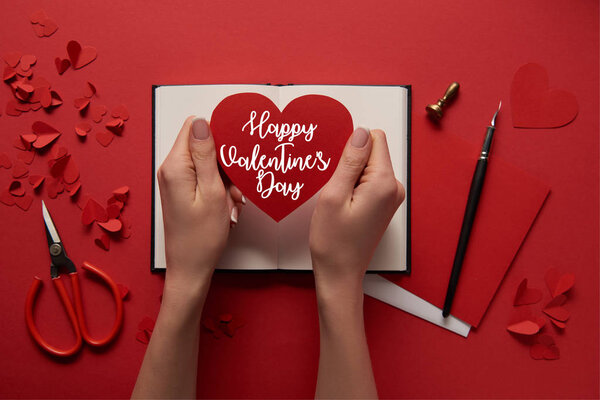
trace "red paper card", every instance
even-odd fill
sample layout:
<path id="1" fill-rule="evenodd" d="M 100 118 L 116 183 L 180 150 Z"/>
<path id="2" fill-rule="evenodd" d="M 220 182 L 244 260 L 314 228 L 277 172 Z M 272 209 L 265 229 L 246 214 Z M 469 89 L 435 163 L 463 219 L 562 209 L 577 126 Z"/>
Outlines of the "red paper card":
<path id="1" fill-rule="evenodd" d="M 410 277 L 391 275 L 385 277 L 442 309 L 452 267 L 470 184 L 480 149 L 451 134 L 441 132 L 437 135 L 428 134 L 415 136 L 419 147 L 428 151 L 422 157 L 412 156 L 412 271 Z M 478 326 L 506 272 L 529 230 L 549 192 L 548 186 L 519 169 L 492 155 L 490 159 L 485 181 L 452 308 L 452 315 L 468 323 L 474 327 Z"/>
<path id="2" fill-rule="evenodd" d="M 222 100 L 212 113 L 211 128 L 216 145 L 218 162 L 234 184 L 257 206 L 278 222 L 309 199 L 328 181 L 336 167 L 346 142 L 353 131 L 352 117 L 346 108 L 339 102 L 329 97 L 320 95 L 305 95 L 292 100 L 281 112 L 268 97 L 255 93 L 242 93 L 229 96 Z"/>

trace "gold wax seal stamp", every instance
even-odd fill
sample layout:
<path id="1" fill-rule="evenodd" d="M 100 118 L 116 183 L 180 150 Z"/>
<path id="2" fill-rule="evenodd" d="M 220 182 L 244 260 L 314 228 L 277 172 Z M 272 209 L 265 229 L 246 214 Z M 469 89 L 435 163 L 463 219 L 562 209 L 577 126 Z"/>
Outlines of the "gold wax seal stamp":
<path id="1" fill-rule="evenodd" d="M 458 82 L 452 82 L 448 87 L 442 98 L 441 98 L 434 104 L 428 104 L 425 108 L 430 118 L 431 118 L 435 121 L 439 121 L 443 115 L 443 108 L 447 102 L 454 98 L 459 90 L 460 86 Z"/>

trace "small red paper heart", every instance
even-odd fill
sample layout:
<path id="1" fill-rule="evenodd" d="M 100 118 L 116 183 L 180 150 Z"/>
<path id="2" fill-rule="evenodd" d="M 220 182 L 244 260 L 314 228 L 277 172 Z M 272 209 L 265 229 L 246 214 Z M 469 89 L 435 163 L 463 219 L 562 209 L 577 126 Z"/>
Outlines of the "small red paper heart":
<path id="1" fill-rule="evenodd" d="M 84 96 L 88 98 L 91 98 L 95 93 L 96 95 L 96 89 L 94 85 L 90 82 L 88 81 L 84 90 Z"/>
<path id="2" fill-rule="evenodd" d="M 22 185 L 20 181 L 16 180 L 15 180 L 10 183 L 9 188 L 9 193 L 14 196 L 19 197 L 25 195 L 25 190 Z"/>
<path id="3" fill-rule="evenodd" d="M 218 104 L 211 117 L 211 126 L 220 165 L 231 180 L 252 202 L 278 222 L 314 195 L 331 177 L 353 128 L 351 115 L 341 103 L 327 96 L 309 95 L 294 99 L 281 112 L 268 97 L 254 93 L 242 93 L 227 97 Z M 276 129 L 279 134 L 279 138 L 273 133 Z"/>
<path id="4" fill-rule="evenodd" d="M 88 98 L 84 97 L 82 98 L 76 98 L 74 101 L 74 106 L 78 111 L 82 112 L 87 108 L 90 103 L 90 101 Z"/>
<path id="5" fill-rule="evenodd" d="M 43 30 L 43 36 L 48 37 L 55 33 L 58 29 L 58 26 L 55 21 L 49 18 L 48 18 L 43 21 L 40 25 L 43 25 L 44 29 Z"/>
<path id="6" fill-rule="evenodd" d="M 90 124 L 86 122 L 84 122 L 77 124 L 75 127 L 76 134 L 80 137 L 86 137 L 87 133 L 91 131 L 91 126 Z"/>
<path id="7" fill-rule="evenodd" d="M 34 190 L 38 189 L 44 181 L 45 177 L 40 175 L 30 175 L 29 178 L 29 182 L 32 186 Z"/>
<path id="8" fill-rule="evenodd" d="M 102 146 L 106 147 L 111 143 L 114 138 L 114 134 L 108 131 L 101 130 L 101 131 L 96 132 L 96 139 Z"/>
<path id="9" fill-rule="evenodd" d="M 18 151 L 17 158 L 29 165 L 33 162 L 36 153 L 34 151 L 30 150 L 28 151 Z"/>
<path id="10" fill-rule="evenodd" d="M 561 274 L 556 268 L 552 268 L 547 271 L 545 276 L 545 280 L 548 287 L 550 291 L 551 296 L 554 297 L 558 296 L 566 292 L 572 288 L 575 282 L 575 275 L 571 273 Z"/>
<path id="11" fill-rule="evenodd" d="M 28 54 L 27 55 L 23 55 L 20 60 L 20 66 L 23 71 L 28 71 L 32 65 L 34 65 L 37 61 L 36 55 Z"/>
<path id="12" fill-rule="evenodd" d="M 122 227 L 122 222 L 117 219 L 110 219 L 106 222 L 97 222 L 98 225 L 102 228 L 109 232 L 115 233 L 120 231 Z"/>
<path id="13" fill-rule="evenodd" d="M 139 323 L 138 325 L 138 329 L 144 331 L 149 332 L 153 332 L 155 325 L 155 321 L 148 317 L 144 317 Z"/>
<path id="14" fill-rule="evenodd" d="M 540 327 L 537 322 L 532 321 L 528 320 L 524 320 L 510 325 L 507 328 L 508 331 L 518 334 L 525 335 L 533 335 L 539 332 Z"/>
<path id="15" fill-rule="evenodd" d="M 7 187 L 7 189 L 1 192 L 0 193 L 0 202 L 8 206 L 13 206 L 15 203 L 15 197 L 10 194 Z"/>
<path id="16" fill-rule="evenodd" d="M 110 250 L 110 239 L 107 233 L 103 232 L 100 237 L 96 238 L 95 239 L 94 241 L 96 245 L 106 251 Z"/>
<path id="17" fill-rule="evenodd" d="M 10 67 L 14 68 L 19 64 L 21 57 L 21 53 L 19 52 L 11 52 L 4 54 L 2 57 L 5 61 Z"/>
<path id="18" fill-rule="evenodd" d="M 61 75 L 70 67 L 71 63 L 69 59 L 61 59 L 60 57 L 56 57 L 55 59 L 55 63 L 57 70 L 58 74 Z"/>
<path id="19" fill-rule="evenodd" d="M 79 182 L 77 182 L 67 190 L 69 197 L 74 197 L 79 191 L 81 187 L 81 183 Z"/>
<path id="20" fill-rule="evenodd" d="M 566 323 L 556 320 L 552 318 L 550 318 L 550 320 L 557 328 L 562 329 L 566 328 Z"/>
<path id="21" fill-rule="evenodd" d="M 13 178 L 20 178 L 24 177 L 28 174 L 29 170 L 26 164 L 21 160 L 17 159 L 13 164 L 13 168 L 12 173 Z"/>
<path id="22" fill-rule="evenodd" d="M 148 344 L 149 343 L 149 339 L 148 335 L 146 331 L 138 331 L 136 335 L 136 340 L 141 343 L 146 344 Z"/>
<path id="23" fill-rule="evenodd" d="M 578 113 L 578 106 L 576 98 L 572 93 L 559 89 L 550 89 L 548 75 L 546 69 L 538 64 L 531 63 L 521 66 L 514 76 L 511 87 L 511 97 L 513 126 L 519 128 L 554 128 L 563 126 L 573 121 Z"/>
<path id="24" fill-rule="evenodd" d="M 129 187 L 127 186 L 123 186 L 114 190 L 112 193 L 115 199 L 120 201 L 124 203 L 127 199 L 129 191 Z"/>
<path id="25" fill-rule="evenodd" d="M 550 317 L 561 322 L 565 322 L 569 318 L 570 314 L 562 305 L 566 302 L 566 296 L 560 295 L 551 300 L 548 304 L 544 307 L 543 312 Z"/>
<path id="26" fill-rule="evenodd" d="M 122 119 L 118 118 L 115 118 L 107 122 L 105 126 L 107 130 L 111 131 L 113 134 L 117 135 L 121 135 L 122 132 L 124 128 L 124 123 Z"/>
<path id="27" fill-rule="evenodd" d="M 64 181 L 68 184 L 72 184 L 78 180 L 79 176 L 79 170 L 73 158 L 71 157 L 70 156 L 63 172 L 63 177 Z"/>
<path id="28" fill-rule="evenodd" d="M 102 222 L 107 222 L 108 218 L 106 211 L 102 205 L 101 205 L 93 199 L 89 198 L 87 202 L 82 211 L 82 222 L 84 225 L 88 225 L 95 221 Z"/>
<path id="29" fill-rule="evenodd" d="M 44 10 L 42 9 L 41 9 L 31 14 L 30 18 L 30 22 L 33 24 L 38 24 L 47 19 L 48 17 Z"/>
<path id="30" fill-rule="evenodd" d="M 5 66 L 4 72 L 3 75 L 3 81 L 6 82 L 10 81 L 12 79 L 16 76 L 16 72 L 15 69 L 9 66 Z"/>
<path id="31" fill-rule="evenodd" d="M 11 100 L 7 102 L 5 110 L 6 114 L 10 116 L 17 116 L 21 115 L 22 112 L 17 109 L 17 102 L 13 100 Z"/>
<path id="32" fill-rule="evenodd" d="M 54 199 L 61 193 L 64 191 L 64 185 L 61 180 L 53 177 L 50 177 L 46 186 L 47 193 L 49 198 Z"/>
<path id="33" fill-rule="evenodd" d="M 62 99 L 59 94 L 55 91 L 52 91 L 50 92 L 51 96 L 51 102 L 50 106 L 55 107 L 60 105 L 63 103 Z"/>
<path id="34" fill-rule="evenodd" d="M 94 105 L 90 106 L 90 114 L 93 121 L 97 123 L 101 122 L 101 121 L 103 117 L 107 112 L 107 110 L 106 106 L 102 105 Z"/>
<path id="35" fill-rule="evenodd" d="M 120 118 L 125 121 L 129 119 L 129 113 L 125 105 L 121 104 L 121 105 L 116 106 L 111 113 L 112 117 L 116 118 Z"/>
<path id="36" fill-rule="evenodd" d="M 111 204 L 107 206 L 107 213 L 109 220 L 111 219 L 115 219 L 119 217 L 121 209 L 120 209 L 118 205 L 114 204 Z"/>
<path id="37" fill-rule="evenodd" d="M 33 197 L 29 194 L 25 194 L 24 196 L 15 198 L 15 204 L 20 208 L 25 211 L 27 211 L 30 207 L 33 201 Z"/>
<path id="38" fill-rule="evenodd" d="M 40 37 L 40 38 L 45 36 L 45 28 L 43 25 L 39 24 L 33 24 L 32 26 L 36 36 Z"/>
<path id="39" fill-rule="evenodd" d="M 121 284 L 117 284 L 121 297 L 122 300 L 124 300 L 128 297 L 129 291 L 129 290 L 126 286 Z"/>
<path id="40" fill-rule="evenodd" d="M 513 305 L 516 306 L 523 305 L 534 304 L 538 302 L 542 299 L 542 293 L 539 289 L 529 288 L 527 287 L 528 279 L 523 279 L 518 288 L 514 300 Z"/>
<path id="41" fill-rule="evenodd" d="M 95 48 L 91 46 L 81 46 L 77 41 L 73 40 L 67 44 L 67 52 L 69 56 L 70 62 L 74 69 L 79 69 L 95 60 L 97 56 L 97 52 Z"/>

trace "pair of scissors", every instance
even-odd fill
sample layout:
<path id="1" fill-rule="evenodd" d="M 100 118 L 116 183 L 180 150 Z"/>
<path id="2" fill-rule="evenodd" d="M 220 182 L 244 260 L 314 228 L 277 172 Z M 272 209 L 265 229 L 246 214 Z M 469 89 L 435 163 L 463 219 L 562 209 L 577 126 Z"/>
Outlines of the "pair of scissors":
<path id="1" fill-rule="evenodd" d="M 90 336 L 85 322 L 80 285 L 77 271 L 74 264 L 68 257 L 58 233 L 44 202 L 42 200 L 42 211 L 51 260 L 50 273 L 52 281 L 66 311 L 76 337 L 76 343 L 68 349 L 60 349 L 50 344 L 42 338 L 34 322 L 33 313 L 36 298 L 42 283 L 41 278 L 35 277 L 27 295 L 25 307 L 25 316 L 28 329 L 35 342 L 44 350 L 57 357 L 68 357 L 77 353 L 81 348 L 84 341 L 90 345 L 96 347 L 104 346 L 116 338 L 122 325 L 123 317 L 123 305 L 121 295 L 118 287 L 111 277 L 99 268 L 87 262 L 83 262 L 83 268 L 97 276 L 110 288 L 116 304 L 116 317 L 110 334 L 102 339 L 94 339 Z M 73 296 L 73 303 L 67 293 L 60 275 L 61 267 L 67 272 L 71 280 Z"/>

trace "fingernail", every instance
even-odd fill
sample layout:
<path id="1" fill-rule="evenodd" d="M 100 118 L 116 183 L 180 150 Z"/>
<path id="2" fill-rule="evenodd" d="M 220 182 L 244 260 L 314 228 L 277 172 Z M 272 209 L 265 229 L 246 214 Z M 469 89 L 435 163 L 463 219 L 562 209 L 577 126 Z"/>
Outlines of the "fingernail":
<path id="1" fill-rule="evenodd" d="M 192 132 L 195 139 L 199 140 L 203 140 L 207 139 L 210 135 L 209 127 L 207 122 L 205 119 L 199 118 L 195 118 L 192 123 Z"/>
<path id="2" fill-rule="evenodd" d="M 246 199 L 244 195 L 242 193 L 241 201 L 243 205 L 246 205 Z"/>
<path id="3" fill-rule="evenodd" d="M 352 135 L 351 144 L 354 147 L 360 148 L 364 147 L 367 143 L 368 141 L 369 133 L 367 129 L 360 127 L 356 129 Z"/>
<path id="4" fill-rule="evenodd" d="M 230 218 L 232 223 L 235 224 L 237 224 L 238 220 L 238 212 L 237 207 L 234 206 L 232 209 L 231 216 Z"/>

